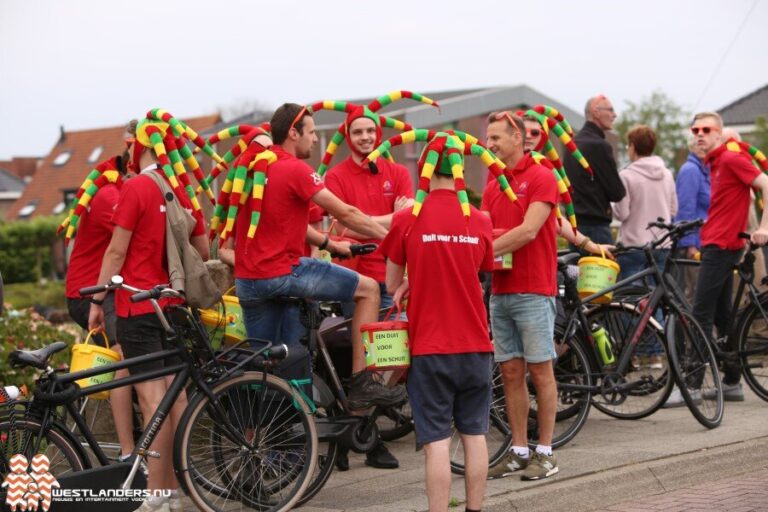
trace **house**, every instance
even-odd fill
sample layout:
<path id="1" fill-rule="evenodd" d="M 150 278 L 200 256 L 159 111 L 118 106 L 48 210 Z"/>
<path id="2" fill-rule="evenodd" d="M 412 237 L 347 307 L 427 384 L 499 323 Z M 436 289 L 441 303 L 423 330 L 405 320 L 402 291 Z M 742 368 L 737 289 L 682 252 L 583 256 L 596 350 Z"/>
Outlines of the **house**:
<path id="1" fill-rule="evenodd" d="M 15 202 L 21 196 L 26 184 L 23 179 L 19 178 L 15 173 L 5 169 L 0 164 L 0 218 L 3 218 L 4 214 Z"/>
<path id="2" fill-rule="evenodd" d="M 408 122 L 417 128 L 444 129 L 455 129 L 468 132 L 484 141 L 488 114 L 495 111 L 525 109 L 541 103 L 552 106 L 561 112 L 577 131 L 583 124 L 585 119 L 582 115 L 552 98 L 526 85 L 518 85 L 432 92 L 417 91 L 439 103 L 439 109 L 407 99 L 393 103 L 382 109 L 380 113 Z M 344 120 L 345 114 L 337 112 L 319 111 L 314 116 L 319 139 L 309 163 L 314 167 L 318 166 L 327 145 L 337 128 Z M 487 170 L 477 158 L 466 158 L 465 179 L 468 187 L 480 193 L 485 185 Z M 392 152 L 394 159 L 409 168 L 416 184 L 416 163 L 424 144 L 411 145 L 395 148 Z M 269 119 L 271 114 L 259 113 L 245 115 L 211 129 L 209 133 L 233 124 L 258 124 Z M 332 164 L 340 162 L 349 155 L 345 144 L 337 151 Z M 345 100 L 355 104 L 367 104 L 375 98 Z M 383 137 L 387 138 L 397 133 L 385 128 Z M 314 98 L 313 103 L 320 100 L 337 98 Z M 218 151 L 222 154 L 229 146 Z"/>
<path id="3" fill-rule="evenodd" d="M 37 157 L 14 157 L 10 160 L 0 160 L 0 168 L 13 174 L 27 183 L 31 180 L 34 175 L 41 162 L 41 158 Z"/>
<path id="4" fill-rule="evenodd" d="M 722 117 L 725 125 L 734 129 L 743 136 L 751 133 L 755 131 L 757 118 L 762 117 L 768 120 L 768 84 L 750 93 L 719 109 L 718 112 Z"/>
<path id="5" fill-rule="evenodd" d="M 65 211 L 90 169 L 111 156 L 122 153 L 125 148 L 123 137 L 125 125 L 113 127 L 71 131 L 66 131 L 62 128 L 60 138 L 47 156 L 42 161 L 33 178 L 21 195 L 5 214 L 6 220 L 28 219 L 40 215 L 60 214 Z M 184 120 L 196 131 L 201 131 L 221 121 L 218 114 Z"/>

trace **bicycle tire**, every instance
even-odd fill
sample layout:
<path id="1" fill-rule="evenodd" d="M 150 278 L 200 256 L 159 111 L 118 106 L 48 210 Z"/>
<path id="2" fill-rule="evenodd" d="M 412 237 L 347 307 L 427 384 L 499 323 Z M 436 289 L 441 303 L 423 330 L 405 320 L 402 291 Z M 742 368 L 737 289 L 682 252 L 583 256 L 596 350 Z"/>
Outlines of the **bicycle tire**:
<path id="1" fill-rule="evenodd" d="M 666 330 L 670 360 L 673 370 L 673 375 L 683 398 L 694 417 L 704 426 L 711 429 L 720 425 L 724 411 L 722 386 L 716 358 L 709 341 L 699 324 L 691 314 L 672 305 L 672 311 L 667 320 Z"/>
<path id="2" fill-rule="evenodd" d="M 289 384 L 274 376 L 257 372 L 247 372 L 215 384 L 210 392 L 226 411 L 226 418 L 216 412 L 216 407 L 205 393 L 198 393 L 184 412 L 174 440 L 174 464 L 178 478 L 190 498 L 201 511 L 217 512 L 235 507 L 243 511 L 286 511 L 293 507 L 305 492 L 315 468 L 318 446 L 317 434 L 314 421 L 305 402 Z M 250 447 L 244 447 L 229 433 L 229 429 L 237 430 L 246 438 L 260 433 L 257 443 Z"/>
<path id="3" fill-rule="evenodd" d="M 320 492 L 327 482 L 333 471 L 341 448 L 338 443 L 329 441 L 322 441 L 318 438 L 318 456 L 314 471 L 310 478 L 310 482 L 297 502 L 296 507 L 304 505 Z M 319 407 L 315 414 L 315 417 L 332 417 L 341 413 L 335 405 L 327 410 Z"/>
<path id="4" fill-rule="evenodd" d="M 744 380 L 757 396 L 763 400 L 768 402 L 768 323 L 763 319 L 759 309 L 753 303 L 741 314 L 736 332 L 738 337 L 738 351 Z M 765 310 L 768 306 L 768 296 L 760 296 L 760 305 Z"/>
<path id="5" fill-rule="evenodd" d="M 397 440 L 409 434 L 414 430 L 414 426 L 410 402 L 406 402 L 398 406 L 390 407 L 385 408 L 383 412 L 377 419 L 377 424 L 380 436 L 382 440 L 388 442 Z"/>
<path id="6" fill-rule="evenodd" d="M 601 412 L 615 418 L 635 420 L 649 416 L 658 410 L 668 399 L 674 383 L 669 366 L 669 357 L 664 332 L 653 317 L 647 323 L 635 345 L 627 347 L 627 341 L 640 319 L 642 313 L 636 304 L 624 302 L 614 302 L 594 308 L 586 314 L 590 326 L 594 323 L 604 327 L 614 345 L 614 351 L 617 360 L 622 356 L 625 350 L 632 350 L 631 363 L 622 375 L 612 374 L 607 371 L 597 372 L 596 358 L 601 357 L 592 349 L 595 371 L 593 378 L 605 383 L 607 379 L 620 379 L 624 383 L 637 385 L 625 392 L 593 393 L 592 398 L 592 405 Z M 651 354 L 657 357 L 655 363 L 660 364 L 661 368 L 652 367 L 650 363 Z"/>
<path id="7" fill-rule="evenodd" d="M 58 478 L 71 472 L 81 471 L 90 467 L 90 462 L 77 441 L 63 426 L 54 421 L 44 434 L 45 449 L 38 452 L 48 456 L 50 463 L 50 472 L 54 477 Z M 9 473 L 8 461 L 13 455 L 21 453 L 31 462 L 36 453 L 32 453 L 35 444 L 40 435 L 42 423 L 36 419 L 22 416 L 11 420 L 4 410 L 0 425 L 0 474 L 5 475 Z M 0 501 L 4 503 L 7 492 L 7 488 L 1 488 L 0 493 Z"/>

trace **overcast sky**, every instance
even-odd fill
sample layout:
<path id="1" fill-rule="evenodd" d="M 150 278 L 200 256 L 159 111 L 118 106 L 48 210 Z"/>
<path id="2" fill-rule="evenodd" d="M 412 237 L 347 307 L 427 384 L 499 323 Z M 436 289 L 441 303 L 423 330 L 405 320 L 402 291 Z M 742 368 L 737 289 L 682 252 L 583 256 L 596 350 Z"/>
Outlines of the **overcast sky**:
<path id="1" fill-rule="evenodd" d="M 155 107 L 162 107 L 179 117 L 202 115 L 247 102 L 272 108 L 287 100 L 302 103 L 318 100 L 373 96 L 401 88 L 421 92 L 525 83 L 579 111 L 589 96 L 604 92 L 620 110 L 626 100 L 638 101 L 658 88 L 690 110 L 717 109 L 768 83 L 768 0 L 528 1 L 424 1 L 334 2 L 318 0 L 305 2 L 138 0 L 128 2 L 97 0 L 0 0 L 0 158 L 47 154 L 56 141 L 61 123 L 69 130 L 118 125 Z"/>

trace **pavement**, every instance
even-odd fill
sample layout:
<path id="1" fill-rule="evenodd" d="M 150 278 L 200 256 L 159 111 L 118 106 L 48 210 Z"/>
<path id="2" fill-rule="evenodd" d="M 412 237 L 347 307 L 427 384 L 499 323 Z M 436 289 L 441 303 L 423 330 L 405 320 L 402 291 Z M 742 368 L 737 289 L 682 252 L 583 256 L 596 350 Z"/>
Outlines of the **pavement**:
<path id="1" fill-rule="evenodd" d="M 685 408 L 660 410 L 648 418 L 632 421 L 613 419 L 592 408 L 588 421 L 573 441 L 556 452 L 560 469 L 557 475 L 541 481 L 523 482 L 516 476 L 488 482 L 483 510 L 487 512 L 532 511 L 559 511 L 722 510 L 735 511 L 768 510 L 768 405 L 747 390 L 746 402 L 726 404 L 724 420 L 719 428 L 711 430 L 702 427 Z M 416 452 L 412 434 L 388 445 L 400 462 L 399 470 L 380 470 L 364 466 L 364 455 L 350 454 L 350 472 L 334 472 L 324 489 L 309 503 L 299 510 L 307 512 L 341 512 L 427 511 L 428 506 L 425 490 L 423 452 Z M 456 511 L 464 510 L 463 478 L 454 476 L 451 494 Z M 719 494 L 703 498 L 702 488 Z"/>

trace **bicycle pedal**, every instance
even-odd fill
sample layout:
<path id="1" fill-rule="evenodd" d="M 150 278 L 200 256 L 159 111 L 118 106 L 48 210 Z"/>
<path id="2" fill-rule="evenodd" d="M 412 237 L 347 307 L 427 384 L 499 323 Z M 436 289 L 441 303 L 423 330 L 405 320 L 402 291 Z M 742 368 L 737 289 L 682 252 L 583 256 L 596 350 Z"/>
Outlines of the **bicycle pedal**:
<path id="1" fill-rule="evenodd" d="M 145 458 L 149 457 L 156 458 L 160 458 L 160 453 L 152 450 L 139 450 L 138 455 Z"/>

